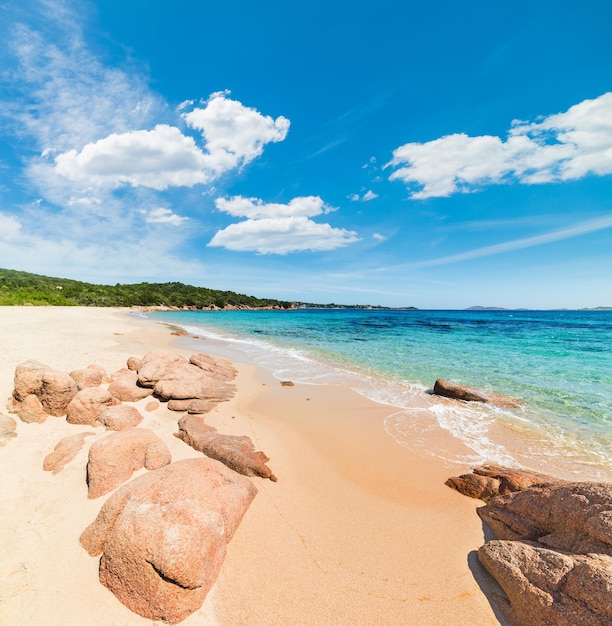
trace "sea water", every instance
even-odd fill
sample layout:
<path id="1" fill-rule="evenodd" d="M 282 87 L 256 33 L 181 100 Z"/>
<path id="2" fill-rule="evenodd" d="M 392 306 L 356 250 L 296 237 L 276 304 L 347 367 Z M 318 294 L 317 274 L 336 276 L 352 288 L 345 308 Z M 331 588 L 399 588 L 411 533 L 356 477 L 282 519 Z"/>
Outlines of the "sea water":
<path id="1" fill-rule="evenodd" d="M 152 318 L 180 326 L 192 333 L 221 340 L 238 355 L 273 372 L 277 378 L 312 384 L 341 383 L 376 401 L 392 406 L 384 428 L 401 446 L 421 441 L 420 435 L 435 423 L 463 442 L 471 453 L 457 457 L 445 450 L 425 450 L 451 461 L 474 464 L 489 461 L 555 471 L 581 479 L 612 480 L 612 311 L 445 311 L 311 308 L 294 310 L 216 311 L 190 311 L 151 313 Z M 412 408 L 440 376 L 450 381 L 519 398 L 523 403 L 520 409 L 502 409 L 478 403 L 433 402 L 425 409 L 430 419 Z"/>

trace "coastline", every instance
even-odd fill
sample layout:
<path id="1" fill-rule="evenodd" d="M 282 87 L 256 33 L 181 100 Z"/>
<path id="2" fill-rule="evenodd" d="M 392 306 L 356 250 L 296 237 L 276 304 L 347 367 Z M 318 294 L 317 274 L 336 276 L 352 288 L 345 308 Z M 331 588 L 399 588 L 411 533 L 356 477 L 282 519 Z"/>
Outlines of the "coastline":
<path id="1" fill-rule="evenodd" d="M 278 484 L 253 478 L 259 491 L 228 548 L 228 553 L 217 583 L 201 608 L 181 624 L 373 624 L 442 623 L 483 625 L 499 623 L 481 587 L 492 593 L 495 588 L 478 564 L 473 553 L 483 540 L 483 529 L 474 509 L 480 504 L 443 486 L 446 478 L 465 469 L 396 444 L 384 429 L 384 419 L 393 411 L 343 387 L 299 385 L 284 388 L 271 375 L 248 364 L 236 363 L 238 394 L 206 416 L 206 422 L 227 434 L 248 435 L 271 459 L 269 464 L 279 478 Z M 89 444 L 106 434 L 100 427 L 73 461 L 57 476 L 42 471 L 42 459 L 62 437 L 92 428 L 68 425 L 63 418 L 48 418 L 44 424 L 17 423 L 17 437 L 0 449 L 0 468 L 5 477 L 0 494 L 5 504 L 0 515 L 3 530 L 0 616 L 5 624 L 63 624 L 100 623 L 99 615 L 105 615 L 105 624 L 143 624 L 151 622 L 128 611 L 97 579 L 97 559 L 90 558 L 77 542 L 81 531 L 93 520 L 105 498 L 87 500 L 84 470 Z M 124 366 L 128 356 L 140 356 L 156 348 L 182 353 L 215 352 L 212 341 L 193 340 L 189 349 L 175 338 L 166 324 L 129 316 L 126 309 L 2 307 L 0 394 L 9 399 L 15 365 L 32 358 L 68 372 L 97 362 L 110 373 Z M 145 415 L 142 426 L 156 430 L 171 449 L 173 460 L 200 455 L 174 437 L 178 415 L 164 408 Z M 455 445 L 441 429 L 426 435 L 444 445 Z"/>

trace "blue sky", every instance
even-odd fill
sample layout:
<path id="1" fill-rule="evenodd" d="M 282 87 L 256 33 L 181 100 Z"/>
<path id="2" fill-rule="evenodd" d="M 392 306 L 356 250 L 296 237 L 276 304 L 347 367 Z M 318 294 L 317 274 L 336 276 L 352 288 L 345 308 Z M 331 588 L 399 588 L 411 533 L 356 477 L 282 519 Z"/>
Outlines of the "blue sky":
<path id="1" fill-rule="evenodd" d="M 163 0 L 0 0 L 0 267 L 105 283 L 176 281 L 289 300 L 461 309 L 473 305 L 540 308 L 612 306 L 612 4 L 606 1 L 473 2 L 319 1 L 276 2 Z"/>

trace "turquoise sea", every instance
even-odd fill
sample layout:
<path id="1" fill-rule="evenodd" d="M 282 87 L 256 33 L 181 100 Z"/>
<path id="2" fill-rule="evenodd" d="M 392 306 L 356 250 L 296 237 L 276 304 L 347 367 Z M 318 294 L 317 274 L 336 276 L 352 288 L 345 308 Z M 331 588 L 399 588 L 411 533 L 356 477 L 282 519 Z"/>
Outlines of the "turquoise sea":
<path id="1" fill-rule="evenodd" d="M 567 477 L 612 480 L 612 311 L 430 311 L 358 309 L 300 309 L 285 311 L 197 311 L 150 313 L 149 318 L 181 326 L 191 333 L 222 341 L 235 359 L 252 362 L 272 371 L 276 377 L 309 384 L 338 383 L 350 386 L 367 397 L 392 407 L 384 428 L 399 444 L 418 443 L 422 432 L 437 425 L 445 429 L 467 445 L 471 453 L 460 458 L 439 450 L 425 450 L 450 462 L 475 463 L 487 461 L 521 465 L 562 474 Z M 435 403 L 426 411 L 431 419 L 423 419 L 423 412 L 410 411 L 415 399 L 432 387 L 437 377 L 519 398 L 525 404 L 521 409 L 505 410 L 478 404 Z"/>

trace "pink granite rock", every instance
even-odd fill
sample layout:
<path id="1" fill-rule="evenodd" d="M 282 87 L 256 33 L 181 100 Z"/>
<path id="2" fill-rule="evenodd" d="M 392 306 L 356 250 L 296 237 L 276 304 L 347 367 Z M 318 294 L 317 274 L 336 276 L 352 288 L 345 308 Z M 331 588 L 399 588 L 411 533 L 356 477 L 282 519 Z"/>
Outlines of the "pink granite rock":
<path id="1" fill-rule="evenodd" d="M 590 552 L 612 556 L 612 483 L 575 483 L 559 481 L 551 484 L 534 485 L 525 490 L 506 494 L 492 499 L 484 506 L 478 509 L 479 516 L 493 531 L 498 539 L 535 540 L 547 547 L 568 552 L 584 554 Z"/>
<path id="2" fill-rule="evenodd" d="M 529 626 L 601 626 L 612 623 L 612 558 L 604 555 L 574 555 L 547 549 L 533 542 L 493 540 L 481 547 L 478 552 L 478 559 L 500 585 L 508 597 L 508 601 L 502 609 L 511 623 Z"/>
<path id="3" fill-rule="evenodd" d="M 220 434 L 214 427 L 206 425 L 203 419 L 195 415 L 185 415 L 178 421 L 179 431 L 175 436 L 202 453 L 223 463 L 238 473 L 248 476 L 259 476 L 276 482 L 277 478 L 265 464 L 270 460 L 262 451 L 256 451 L 250 438 L 246 436 L 233 436 Z"/>
<path id="4" fill-rule="evenodd" d="M 473 468 L 473 473 L 449 478 L 445 484 L 465 495 L 487 501 L 496 496 L 523 490 L 535 484 L 551 484 L 560 482 L 549 476 L 526 470 L 502 467 L 494 464 L 488 464 Z"/>
<path id="5" fill-rule="evenodd" d="M 149 353 L 143 357 L 138 373 L 138 379 L 141 386 L 146 387 L 155 387 L 156 383 L 165 373 L 169 366 L 178 363 L 188 363 L 187 359 L 180 355 L 162 351 L 155 351 Z"/>
<path id="6" fill-rule="evenodd" d="M 106 389 L 98 387 L 86 387 L 77 393 L 66 408 L 66 421 L 72 424 L 76 424 L 96 426 L 98 418 L 110 407 L 119 403 Z"/>
<path id="7" fill-rule="evenodd" d="M 123 431 L 138 426 L 143 419 L 142 414 L 134 407 L 129 405 L 120 404 L 107 408 L 96 420 L 108 429 L 118 431 Z"/>
<path id="8" fill-rule="evenodd" d="M 43 407 L 48 414 L 55 416 L 62 416 L 66 414 L 67 407 L 78 391 L 77 386 L 73 378 L 67 373 L 56 370 L 44 370 L 42 377 L 42 383 L 40 389 L 36 394 L 39 398 Z"/>
<path id="9" fill-rule="evenodd" d="M 171 455 L 165 443 L 151 431 L 144 429 L 135 428 L 128 430 L 114 433 L 94 443 L 89 450 L 89 458 L 87 466 L 88 498 L 94 499 L 113 490 L 130 478 L 133 472 L 144 467 L 151 470 L 159 468 L 171 462 Z"/>
<path id="10" fill-rule="evenodd" d="M 37 395 L 41 390 L 43 373 L 51 369 L 35 360 L 29 360 L 18 365 L 15 370 L 14 379 L 14 387 L 13 396 L 18 401 L 23 401 L 27 396 L 32 394 Z"/>
<path id="11" fill-rule="evenodd" d="M 92 556 L 101 555 L 99 573 L 101 583 L 111 590 L 120 601 L 133 611 L 150 620 L 158 620 L 173 624 L 181 621 L 200 607 L 218 575 L 226 552 L 226 547 L 257 491 L 250 481 L 211 459 L 199 458 L 179 461 L 133 480 L 121 488 L 106 501 L 96 519 L 81 535 L 81 543 Z"/>
<path id="12" fill-rule="evenodd" d="M 59 441 L 52 452 L 45 457 L 43 464 L 43 470 L 50 471 L 55 475 L 62 470 L 66 464 L 73 460 L 84 445 L 86 437 L 96 434 L 92 432 L 85 432 L 66 437 Z"/>
<path id="13" fill-rule="evenodd" d="M 146 404 L 145 409 L 148 412 L 156 411 L 160 406 L 160 402 L 156 400 L 151 400 Z"/>
<path id="14" fill-rule="evenodd" d="M 153 389 L 143 387 L 138 384 L 138 374 L 135 372 L 129 372 L 116 377 L 107 389 L 113 396 L 119 400 L 127 402 L 136 402 L 144 398 L 149 396 L 153 393 Z"/>
<path id="15" fill-rule="evenodd" d="M 208 354 L 202 353 L 191 355 L 189 361 L 212 376 L 220 379 L 230 381 L 234 379 L 237 373 L 231 362 L 227 359 L 214 357 Z"/>
<path id="16" fill-rule="evenodd" d="M 127 362 L 127 366 L 128 370 L 137 372 L 140 368 L 142 365 L 142 360 L 136 357 L 133 356 L 128 358 Z"/>
<path id="17" fill-rule="evenodd" d="M 83 369 L 71 370 L 70 375 L 75 381 L 79 390 L 91 387 L 98 387 L 107 377 L 106 371 L 99 365 L 92 364 Z"/>
<path id="18" fill-rule="evenodd" d="M 23 422 L 28 423 L 43 423 L 48 416 L 40 401 L 36 395 L 32 394 L 27 396 L 20 402 L 15 401 L 16 405 L 12 411 L 16 413 Z"/>
<path id="19" fill-rule="evenodd" d="M 206 399 L 215 402 L 223 402 L 234 396 L 236 390 L 233 384 L 212 376 L 200 368 L 188 362 L 180 362 L 169 366 L 155 385 L 154 392 L 157 396 L 167 400 L 200 399 Z"/>

